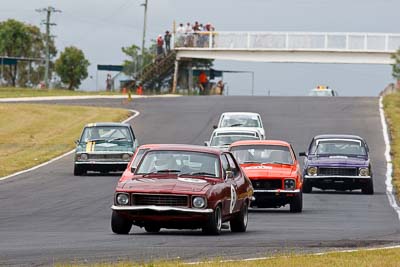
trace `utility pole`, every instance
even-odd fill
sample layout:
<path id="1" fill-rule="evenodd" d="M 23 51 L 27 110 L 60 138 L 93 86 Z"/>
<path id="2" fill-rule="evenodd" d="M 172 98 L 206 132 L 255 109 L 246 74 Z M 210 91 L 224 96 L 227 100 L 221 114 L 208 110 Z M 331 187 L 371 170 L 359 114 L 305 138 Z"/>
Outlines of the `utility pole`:
<path id="1" fill-rule="evenodd" d="M 142 4 L 140 5 L 144 6 L 144 17 L 143 32 L 142 39 L 141 56 L 141 68 L 140 72 L 141 74 L 143 73 L 144 65 L 144 56 L 145 42 L 146 30 L 147 14 L 148 0 L 144 0 L 146 1 Z"/>
<path id="2" fill-rule="evenodd" d="M 53 7 L 49 6 L 50 7 L 35 10 L 40 13 L 46 12 L 46 20 L 41 22 L 43 23 L 42 24 L 46 25 L 46 52 L 45 71 L 45 75 L 44 79 L 46 87 L 47 88 L 49 88 L 49 72 L 50 52 L 50 47 L 49 49 L 51 36 L 50 33 L 50 26 L 55 26 L 56 24 L 50 22 L 51 14 L 53 12 L 61 12 L 61 10 L 58 10 Z"/>

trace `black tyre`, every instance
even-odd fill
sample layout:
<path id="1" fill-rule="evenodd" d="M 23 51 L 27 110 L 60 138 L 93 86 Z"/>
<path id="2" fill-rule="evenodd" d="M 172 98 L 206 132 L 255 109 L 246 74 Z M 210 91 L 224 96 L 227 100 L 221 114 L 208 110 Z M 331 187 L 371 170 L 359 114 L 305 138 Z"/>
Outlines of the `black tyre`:
<path id="1" fill-rule="evenodd" d="M 373 195 L 374 193 L 373 182 L 372 178 L 362 189 L 362 193 L 364 194 Z"/>
<path id="2" fill-rule="evenodd" d="M 303 203 L 302 192 L 301 192 L 295 196 L 292 200 L 290 204 L 290 212 L 293 213 L 297 213 L 302 212 Z"/>
<path id="3" fill-rule="evenodd" d="M 118 212 L 114 211 L 112 212 L 111 225 L 112 231 L 117 234 L 127 234 L 130 232 L 132 225 L 132 221 L 129 220 L 125 218 L 118 214 Z"/>
<path id="4" fill-rule="evenodd" d="M 74 176 L 80 176 L 86 174 L 87 170 L 82 166 L 76 165 L 75 163 L 74 168 Z"/>
<path id="5" fill-rule="evenodd" d="M 145 226 L 144 227 L 145 231 L 149 233 L 157 233 L 159 232 L 161 228 L 159 226 L 150 224 Z"/>
<path id="6" fill-rule="evenodd" d="M 245 202 L 242 207 L 239 213 L 235 218 L 230 221 L 230 227 L 232 232 L 245 232 L 247 228 L 248 220 L 248 204 Z"/>
<path id="7" fill-rule="evenodd" d="M 312 191 L 312 187 L 309 182 L 304 181 L 303 183 L 302 192 L 305 193 L 311 193 Z"/>
<path id="8" fill-rule="evenodd" d="M 207 234 L 215 235 L 219 235 L 221 233 L 222 223 L 222 214 L 221 207 L 219 206 L 217 206 L 214 211 L 210 216 L 206 225 L 203 229 L 203 232 Z"/>

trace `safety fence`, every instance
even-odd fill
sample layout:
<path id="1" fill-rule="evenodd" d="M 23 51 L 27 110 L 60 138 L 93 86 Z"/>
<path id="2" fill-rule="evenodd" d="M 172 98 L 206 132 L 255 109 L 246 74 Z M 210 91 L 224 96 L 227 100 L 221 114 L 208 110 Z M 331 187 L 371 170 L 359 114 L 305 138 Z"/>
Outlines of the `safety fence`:
<path id="1" fill-rule="evenodd" d="M 334 51 L 343 52 L 347 51 L 368 52 L 380 52 L 391 53 L 400 48 L 400 34 L 384 33 L 329 33 L 307 32 L 197 32 L 199 33 L 175 35 L 175 49 L 188 49 L 192 48 L 201 49 L 264 50 L 275 50 L 279 51 L 283 50 L 322 51 Z"/>

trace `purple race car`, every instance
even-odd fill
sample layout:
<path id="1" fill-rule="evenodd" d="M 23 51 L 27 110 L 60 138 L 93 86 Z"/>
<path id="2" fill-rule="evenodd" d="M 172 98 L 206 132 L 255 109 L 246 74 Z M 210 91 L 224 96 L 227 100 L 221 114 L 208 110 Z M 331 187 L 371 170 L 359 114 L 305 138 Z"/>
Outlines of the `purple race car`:
<path id="1" fill-rule="evenodd" d="M 354 190 L 361 189 L 362 193 L 367 194 L 374 194 L 371 164 L 368 145 L 363 138 L 353 135 L 318 135 L 313 138 L 309 146 L 308 151 L 299 153 L 300 156 L 305 156 L 303 175 L 304 179 L 303 184 L 303 193 L 310 193 L 314 187 L 324 190 L 326 189 L 345 190 Z"/>

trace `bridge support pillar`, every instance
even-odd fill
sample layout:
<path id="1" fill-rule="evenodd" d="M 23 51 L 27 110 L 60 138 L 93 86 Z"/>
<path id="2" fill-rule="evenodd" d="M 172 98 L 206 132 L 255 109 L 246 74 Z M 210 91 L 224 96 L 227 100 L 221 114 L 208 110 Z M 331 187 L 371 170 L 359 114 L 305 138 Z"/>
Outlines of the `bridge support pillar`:
<path id="1" fill-rule="evenodd" d="M 194 92 L 193 91 L 194 87 L 193 82 L 193 65 L 191 60 L 190 62 L 189 60 L 187 69 L 188 73 L 188 93 Z"/>
<path id="2" fill-rule="evenodd" d="M 173 82 L 172 87 L 172 93 L 175 94 L 176 92 L 178 76 L 179 66 L 179 60 L 180 59 L 176 58 L 174 68 Z"/>

